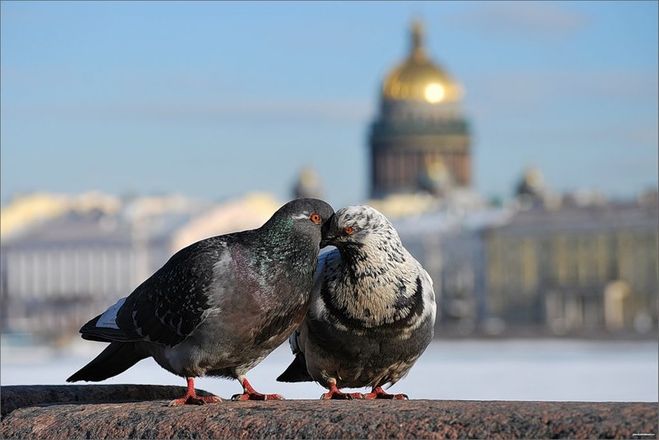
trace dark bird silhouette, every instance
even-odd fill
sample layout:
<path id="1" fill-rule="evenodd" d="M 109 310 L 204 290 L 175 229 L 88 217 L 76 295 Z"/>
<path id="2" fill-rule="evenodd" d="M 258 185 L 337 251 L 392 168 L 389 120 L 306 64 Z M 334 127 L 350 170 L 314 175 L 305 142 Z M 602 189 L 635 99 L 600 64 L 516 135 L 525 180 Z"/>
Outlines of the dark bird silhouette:
<path id="1" fill-rule="evenodd" d="M 280 395 L 257 393 L 244 375 L 290 335 L 303 319 L 308 305 L 324 225 L 333 214 L 331 206 L 318 199 L 298 199 L 283 205 L 261 228 L 206 239 L 193 244 L 175 253 L 167 263 L 126 297 L 86 324 L 80 330 L 84 339 L 111 343 L 100 355 L 66 381 L 100 381 L 123 372 L 144 358 L 151 357 L 163 368 L 187 379 L 188 389 L 185 395 L 170 404 L 198 404 L 220 401 L 217 396 L 203 397 L 197 396 L 194 389 L 194 377 L 215 376 L 239 379 L 244 392 L 232 398 L 240 400 L 282 399 Z"/>

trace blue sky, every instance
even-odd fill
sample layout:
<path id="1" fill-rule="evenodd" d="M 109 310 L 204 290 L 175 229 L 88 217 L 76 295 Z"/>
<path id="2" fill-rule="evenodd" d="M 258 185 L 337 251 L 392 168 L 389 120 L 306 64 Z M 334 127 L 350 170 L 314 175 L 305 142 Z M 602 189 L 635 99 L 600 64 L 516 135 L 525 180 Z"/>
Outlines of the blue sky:
<path id="1" fill-rule="evenodd" d="M 486 195 L 508 196 L 525 165 L 539 166 L 551 188 L 561 191 L 585 187 L 623 198 L 657 183 L 657 33 L 657 2 L 483 2 L 244 3 L 214 2 L 187 3 L 169 2 L 2 2 L 1 7 L 1 173 L 1 192 L 3 203 L 14 193 L 35 190 L 78 192 L 94 189 L 118 194 L 176 192 L 216 200 L 254 190 L 272 191 L 285 200 L 298 170 L 305 165 L 314 165 L 323 180 L 329 202 L 339 205 L 358 202 L 367 196 L 366 130 L 377 110 L 378 87 L 385 73 L 406 54 L 408 23 L 415 16 L 425 20 L 429 53 L 466 87 L 465 105 L 474 131 L 474 171 L 477 189 Z"/>

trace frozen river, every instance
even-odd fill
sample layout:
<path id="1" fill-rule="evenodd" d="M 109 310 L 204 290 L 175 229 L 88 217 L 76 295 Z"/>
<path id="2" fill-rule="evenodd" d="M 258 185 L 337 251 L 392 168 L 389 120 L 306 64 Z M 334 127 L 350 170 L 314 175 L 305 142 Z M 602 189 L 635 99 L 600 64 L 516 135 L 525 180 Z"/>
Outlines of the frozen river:
<path id="1" fill-rule="evenodd" d="M 422 356 L 408 376 L 390 390 L 397 392 L 405 392 L 412 398 L 486 400 L 607 401 L 658 401 L 658 365 L 657 342 L 606 342 L 551 340 L 519 340 L 497 341 L 463 340 L 457 341 L 435 341 Z M 103 348 L 105 344 L 81 341 L 74 348 L 57 352 L 47 348 L 15 348 L 2 343 L 0 381 L 2 385 L 27 384 L 64 384 L 67 377 L 81 367 Z M 275 379 L 286 367 L 292 359 L 287 347 L 281 346 L 247 375 L 256 389 L 263 392 L 278 392 L 289 398 L 318 398 L 323 391 L 316 383 L 290 384 L 277 383 Z M 149 359 L 141 362 L 131 369 L 102 383 L 168 384 L 184 386 L 184 380 L 167 372 Z M 212 378 L 200 378 L 196 387 L 227 397 L 241 390 L 236 381 Z"/>

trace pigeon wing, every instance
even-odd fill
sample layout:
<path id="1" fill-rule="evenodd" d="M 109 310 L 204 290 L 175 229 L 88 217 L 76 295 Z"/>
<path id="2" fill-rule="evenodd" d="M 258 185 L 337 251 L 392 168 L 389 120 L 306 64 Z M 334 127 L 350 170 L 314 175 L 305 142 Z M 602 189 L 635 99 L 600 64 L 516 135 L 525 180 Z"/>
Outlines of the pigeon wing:
<path id="1" fill-rule="evenodd" d="M 150 341 L 172 346 L 181 342 L 201 324 L 210 311 L 209 292 L 214 282 L 214 263 L 221 260 L 229 252 L 226 247 L 210 241 L 218 239 L 209 239 L 194 244 L 178 252 L 160 269 L 142 284 L 129 296 L 86 324 L 81 330 L 83 338 L 102 341 Z"/>
<path id="2" fill-rule="evenodd" d="M 428 273 L 418 262 L 419 276 L 422 282 L 423 295 L 424 309 L 428 310 L 432 316 L 433 323 L 435 320 L 437 309 L 437 302 L 439 299 L 436 295 L 434 290 L 433 283 L 432 279 Z"/>

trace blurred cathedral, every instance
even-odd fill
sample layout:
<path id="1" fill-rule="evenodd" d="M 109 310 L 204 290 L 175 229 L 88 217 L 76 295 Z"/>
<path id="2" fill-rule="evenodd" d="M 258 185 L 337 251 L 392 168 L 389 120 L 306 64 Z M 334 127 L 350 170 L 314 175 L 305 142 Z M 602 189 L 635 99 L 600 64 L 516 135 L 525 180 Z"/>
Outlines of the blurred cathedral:
<path id="1" fill-rule="evenodd" d="M 419 21 L 411 25 L 409 53 L 403 61 L 385 76 L 380 93 L 380 110 L 370 128 L 369 144 L 371 204 L 391 218 L 407 248 L 425 267 L 433 279 L 441 311 L 437 334 L 500 334 L 505 331 L 558 334 L 649 333 L 657 321 L 657 257 L 657 204 L 655 195 L 640 200 L 608 201 L 597 193 L 578 191 L 571 194 L 556 194 L 547 186 L 539 169 L 527 168 L 514 189 L 514 198 L 502 204 L 488 204 L 472 186 L 470 127 L 461 107 L 462 86 L 429 56 L 424 45 L 424 31 Z"/>
<path id="2" fill-rule="evenodd" d="M 411 27 L 409 53 L 403 62 L 394 68 L 386 77 L 382 85 L 380 112 L 371 126 L 369 143 L 370 149 L 371 192 L 372 198 L 381 198 L 389 195 L 426 192 L 436 195 L 443 195 L 452 187 L 468 187 L 471 182 L 471 159 L 469 126 L 461 108 L 462 88 L 447 72 L 430 58 L 424 45 L 424 31 L 420 22 L 414 22 Z"/>

